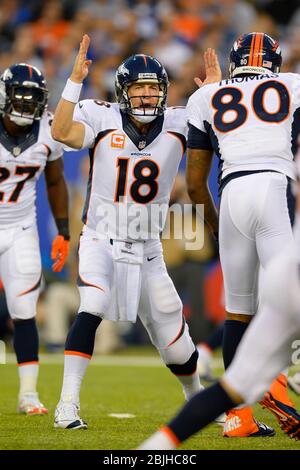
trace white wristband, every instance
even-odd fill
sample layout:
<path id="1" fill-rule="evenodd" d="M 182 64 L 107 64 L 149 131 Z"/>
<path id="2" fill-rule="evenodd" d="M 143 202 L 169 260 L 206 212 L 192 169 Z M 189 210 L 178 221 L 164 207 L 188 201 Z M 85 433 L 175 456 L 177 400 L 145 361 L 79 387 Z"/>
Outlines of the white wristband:
<path id="1" fill-rule="evenodd" d="M 68 101 L 76 104 L 79 100 L 80 95 L 82 87 L 82 84 L 76 83 L 69 79 L 68 79 L 64 89 L 62 93 L 62 98 Z"/>

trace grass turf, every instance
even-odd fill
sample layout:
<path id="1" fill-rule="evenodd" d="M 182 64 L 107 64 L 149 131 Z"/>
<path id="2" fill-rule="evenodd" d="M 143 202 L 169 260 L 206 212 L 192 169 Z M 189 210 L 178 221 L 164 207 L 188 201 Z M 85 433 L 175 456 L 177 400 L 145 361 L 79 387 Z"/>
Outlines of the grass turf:
<path id="1" fill-rule="evenodd" d="M 88 423 L 89 427 L 87 431 L 67 431 L 53 428 L 53 415 L 55 406 L 58 401 L 62 379 L 63 368 L 61 364 L 45 364 L 41 366 L 39 385 L 40 397 L 49 410 L 49 415 L 41 417 L 29 417 L 16 414 L 16 401 L 18 382 L 16 366 L 12 364 L 0 365 L 1 383 L 0 422 L 0 449 L 63 449 L 67 450 L 78 449 L 92 449 L 121 450 L 132 449 L 171 418 L 183 403 L 183 397 L 180 386 L 176 383 L 176 379 L 163 367 L 156 367 L 104 365 L 91 365 L 88 369 L 81 392 L 81 415 Z M 277 432 L 274 438 L 253 438 L 226 439 L 221 436 L 221 426 L 213 424 L 184 443 L 181 448 L 194 450 L 207 449 L 211 450 L 222 449 L 240 450 L 247 449 L 300 449 L 300 444 L 288 438 L 280 429 L 273 415 L 257 406 L 255 408 L 255 417 L 274 427 Z M 111 413 L 131 413 L 137 417 L 130 419 L 119 419 L 107 416 Z M 292 398 L 300 409 L 300 399 L 291 393 Z"/>

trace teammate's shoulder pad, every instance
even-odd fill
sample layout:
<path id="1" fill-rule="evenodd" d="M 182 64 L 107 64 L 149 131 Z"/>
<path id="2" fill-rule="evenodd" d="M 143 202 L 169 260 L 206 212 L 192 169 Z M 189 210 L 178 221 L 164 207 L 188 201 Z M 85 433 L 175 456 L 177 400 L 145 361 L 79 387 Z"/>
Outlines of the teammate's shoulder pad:
<path id="1" fill-rule="evenodd" d="M 218 82 L 216 83 L 215 83 L 204 85 L 199 88 L 189 97 L 188 104 L 202 100 L 205 96 L 209 95 L 216 87 L 220 86 L 221 85 L 219 84 L 223 82 Z"/>
<path id="2" fill-rule="evenodd" d="M 166 122 L 171 124 L 173 126 L 178 127 L 185 126 L 186 124 L 187 118 L 186 107 L 184 106 L 174 106 L 172 107 L 168 107 L 165 112 L 165 118 Z"/>

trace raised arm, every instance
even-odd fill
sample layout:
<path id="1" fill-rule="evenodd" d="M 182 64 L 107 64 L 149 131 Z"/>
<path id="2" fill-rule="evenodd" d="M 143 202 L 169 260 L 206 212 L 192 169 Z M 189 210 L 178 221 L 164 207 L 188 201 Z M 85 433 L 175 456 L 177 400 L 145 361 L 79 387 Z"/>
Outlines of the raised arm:
<path id="1" fill-rule="evenodd" d="M 73 120 L 73 115 L 75 106 L 79 99 L 82 83 L 88 74 L 89 67 L 92 61 L 86 59 L 86 56 L 90 42 L 89 36 L 85 34 L 81 40 L 79 51 L 75 60 L 72 72 L 70 78 L 67 83 L 54 114 L 53 122 L 51 128 L 51 132 L 53 139 L 63 143 L 73 148 L 79 149 L 83 146 L 85 134 L 85 126 L 81 123 Z"/>
<path id="2" fill-rule="evenodd" d="M 222 80 L 222 74 L 217 55 L 214 49 L 208 48 L 204 53 L 204 61 L 206 77 L 203 82 L 198 76 L 193 79 L 199 88 L 204 85 L 218 82 Z"/>

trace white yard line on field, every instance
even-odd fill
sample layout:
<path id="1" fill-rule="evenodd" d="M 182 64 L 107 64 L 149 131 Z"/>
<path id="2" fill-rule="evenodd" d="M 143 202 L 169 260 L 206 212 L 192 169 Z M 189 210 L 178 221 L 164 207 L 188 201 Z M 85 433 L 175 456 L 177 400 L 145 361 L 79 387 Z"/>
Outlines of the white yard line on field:
<path id="1" fill-rule="evenodd" d="M 95 355 L 91 361 L 91 366 L 127 366 L 150 367 L 159 367 L 164 366 L 163 362 L 159 357 L 155 356 L 134 356 L 112 355 L 104 355 L 106 356 Z M 39 354 L 41 365 L 46 364 L 52 364 L 56 365 L 63 364 L 64 356 L 63 354 Z M 15 364 L 16 362 L 15 356 L 12 352 L 5 355 L 7 364 Z M 212 363 L 213 369 L 223 367 L 223 362 L 221 358 L 215 358 Z"/>

